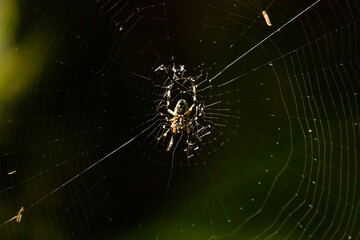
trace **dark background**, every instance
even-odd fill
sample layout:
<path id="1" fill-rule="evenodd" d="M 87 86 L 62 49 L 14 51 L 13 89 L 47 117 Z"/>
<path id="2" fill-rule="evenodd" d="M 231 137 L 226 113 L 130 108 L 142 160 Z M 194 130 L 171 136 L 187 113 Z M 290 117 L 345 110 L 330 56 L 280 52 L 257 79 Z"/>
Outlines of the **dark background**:
<path id="1" fill-rule="evenodd" d="M 359 161 L 359 28 L 360 6 L 357 1 L 321 1 L 238 61 L 210 83 L 206 81 L 204 85 L 212 87 L 197 94 L 205 104 L 221 101 L 212 113 L 223 114 L 214 122 L 227 127 L 214 125 L 212 132 L 200 145 L 200 149 L 189 162 L 181 151 L 175 151 L 174 166 L 169 187 L 172 153 L 164 151 L 169 139 L 157 142 L 151 129 L 87 171 L 83 171 L 151 125 L 156 111 L 156 103 L 164 94 L 162 77 L 153 71 L 161 64 L 170 64 L 173 56 L 177 64 L 184 64 L 188 75 L 195 76 L 202 70 L 211 78 L 252 47 L 313 3 L 309 1 L 161 1 L 67 0 L 61 1 L 27 0 L 18 2 L 18 20 L 12 45 L 24 59 L 24 65 L 16 65 L 13 78 L 36 62 L 41 68 L 21 93 L 1 104 L 0 200 L 0 234 L 7 239 L 208 239 L 214 236 L 230 239 L 266 238 L 273 235 L 273 239 L 331 239 L 359 239 Z M 25 209 L 21 223 L 5 222 L 16 214 L 22 205 Z M 274 27 L 267 27 L 261 14 L 262 10 L 267 10 Z M 5 91 L 17 87 L 18 82 L 7 79 Z M 27 55 L 27 47 L 36 49 Z M 239 79 L 222 86 L 235 77 Z"/>

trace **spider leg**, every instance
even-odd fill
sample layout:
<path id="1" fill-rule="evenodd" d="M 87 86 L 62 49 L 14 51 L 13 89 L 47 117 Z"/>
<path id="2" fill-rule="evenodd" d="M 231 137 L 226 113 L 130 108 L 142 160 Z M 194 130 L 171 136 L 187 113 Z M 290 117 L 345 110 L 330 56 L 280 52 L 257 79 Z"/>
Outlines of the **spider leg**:
<path id="1" fill-rule="evenodd" d="M 168 146 L 166 151 L 168 151 L 172 148 L 174 140 L 173 139 L 173 135 L 171 135 L 171 138 Z"/>
<path id="2" fill-rule="evenodd" d="M 193 85 L 192 87 L 193 89 L 193 103 L 189 109 L 185 114 L 189 114 L 193 109 L 195 107 L 195 103 L 197 99 L 196 96 L 196 86 Z"/>
<path id="3" fill-rule="evenodd" d="M 189 109 L 185 114 L 189 114 L 193 109 L 195 106 L 194 102 Z"/>
<path id="4" fill-rule="evenodd" d="M 189 124 L 187 124 L 186 129 L 188 135 L 190 133 L 191 125 Z"/>
<path id="5" fill-rule="evenodd" d="M 168 89 L 166 94 L 167 96 L 167 102 L 166 106 L 167 110 L 171 115 L 175 116 L 176 114 L 175 112 L 170 109 L 169 109 L 171 94 L 170 88 L 169 91 Z"/>
<path id="6" fill-rule="evenodd" d="M 174 116 L 176 116 L 176 113 L 170 109 L 169 108 L 167 109 L 170 114 Z"/>
<path id="7" fill-rule="evenodd" d="M 171 92 L 169 88 L 166 93 L 167 99 L 167 106 L 166 104 L 167 110 L 170 104 L 170 102 Z"/>
<path id="8" fill-rule="evenodd" d="M 159 140 L 162 138 L 165 138 L 170 130 L 170 127 L 166 132 L 156 139 Z"/>

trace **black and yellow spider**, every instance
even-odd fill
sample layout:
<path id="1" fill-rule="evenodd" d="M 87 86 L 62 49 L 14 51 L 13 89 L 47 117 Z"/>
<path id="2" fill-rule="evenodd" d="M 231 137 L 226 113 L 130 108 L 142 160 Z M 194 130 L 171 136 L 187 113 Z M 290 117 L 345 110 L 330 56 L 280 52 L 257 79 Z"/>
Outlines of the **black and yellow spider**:
<path id="1" fill-rule="evenodd" d="M 191 130 L 192 126 L 190 114 L 193 109 L 195 105 L 194 103 L 189 109 L 188 103 L 184 99 L 180 99 L 177 103 L 174 109 L 175 110 L 168 109 L 169 101 L 167 105 L 167 111 L 173 116 L 170 120 L 166 116 L 166 120 L 170 122 L 170 128 L 166 130 L 166 132 L 156 139 L 159 140 L 164 137 L 165 138 L 170 131 L 170 129 L 172 134 L 167 149 L 168 152 L 172 147 L 174 141 L 173 136 L 180 131 L 187 130 L 185 131 L 189 134 Z"/>
<path id="2" fill-rule="evenodd" d="M 195 85 L 195 80 L 199 78 L 201 75 L 195 78 L 189 77 L 184 76 L 186 71 L 184 66 L 180 65 L 177 69 L 173 57 L 172 59 L 173 63 L 172 66 L 167 67 L 163 65 L 159 66 L 155 71 L 165 71 L 167 75 L 169 72 L 174 74 L 170 77 L 166 77 L 166 81 L 171 83 L 165 87 L 166 91 L 165 90 L 164 99 L 166 96 L 166 111 L 172 116 L 168 117 L 166 113 L 160 113 L 161 116 L 165 116 L 167 123 L 162 125 L 163 131 L 159 137 L 157 137 L 157 140 L 164 138 L 171 132 L 171 136 L 166 150 L 170 151 L 174 143 L 174 136 L 178 133 L 182 134 L 185 130 L 188 135 L 187 142 L 188 147 L 187 150 L 193 147 L 194 145 L 189 137 L 197 126 L 197 117 L 198 108 L 196 95 L 196 91 L 197 85 Z M 189 107 L 188 103 L 185 99 L 181 98 L 177 103 L 173 111 L 169 107 L 172 93 L 176 93 L 175 96 L 192 96 L 193 104 Z M 194 109 L 196 112 L 191 117 L 191 113 Z M 162 106 L 163 100 L 158 106 Z"/>

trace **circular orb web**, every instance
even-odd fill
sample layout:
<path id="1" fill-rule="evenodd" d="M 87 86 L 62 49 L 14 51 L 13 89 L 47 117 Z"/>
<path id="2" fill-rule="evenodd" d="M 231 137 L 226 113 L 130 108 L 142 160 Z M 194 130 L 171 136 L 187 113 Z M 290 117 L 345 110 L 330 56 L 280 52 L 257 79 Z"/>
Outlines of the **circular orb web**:
<path id="1" fill-rule="evenodd" d="M 131 0 L 63 1 L 6 1 L 0 4 L 0 19 L 5 19 L 0 36 L 0 60 L 5 59 L 0 74 L 1 97 L 0 184 L 1 235 L 9 239 L 301 239 L 360 239 L 359 224 L 359 92 L 360 88 L 359 41 L 360 4 L 356 0 L 342 1 L 320 0 L 307 2 L 291 1 L 210 0 L 192 1 Z M 182 98 L 187 104 L 181 106 L 177 104 Z"/>

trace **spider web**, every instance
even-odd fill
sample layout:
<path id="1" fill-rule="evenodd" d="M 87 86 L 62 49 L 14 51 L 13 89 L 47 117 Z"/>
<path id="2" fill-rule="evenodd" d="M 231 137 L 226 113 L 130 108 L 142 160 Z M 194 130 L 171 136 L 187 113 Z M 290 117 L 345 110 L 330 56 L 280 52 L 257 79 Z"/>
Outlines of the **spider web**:
<path id="1" fill-rule="evenodd" d="M 0 71 L 1 102 L 0 179 L 0 234 L 9 239 L 277 239 L 360 239 L 359 220 L 360 199 L 359 190 L 359 92 L 360 88 L 359 41 L 360 4 L 355 0 L 345 1 L 320 0 L 316 1 L 213 1 L 100 0 L 96 1 L 22 1 L 18 3 L 7 0 L 0 9 L 17 9 L 5 22 L 13 29 L 16 25 L 8 19 L 18 18 L 18 27 L 9 41 L 0 38 L 0 57 L 11 62 Z M 204 108 L 205 124 L 193 123 L 193 128 L 209 126 L 191 158 L 183 151 L 186 145 L 178 139 L 186 139 L 187 131 L 179 132 L 171 150 L 165 151 L 170 138 L 156 140 L 166 119 L 159 112 L 159 102 L 163 107 L 167 99 L 164 95 L 168 82 L 155 70 L 163 64 L 168 65 L 171 59 L 186 68 L 186 75 L 195 78 L 197 100 Z M 168 108 L 174 109 L 178 98 L 173 94 Z M 266 25 L 262 11 L 267 11 L 272 27 Z M 21 223 L 16 223 L 16 215 L 23 205 Z M 193 102 L 192 95 L 184 95 L 190 106 Z"/>

